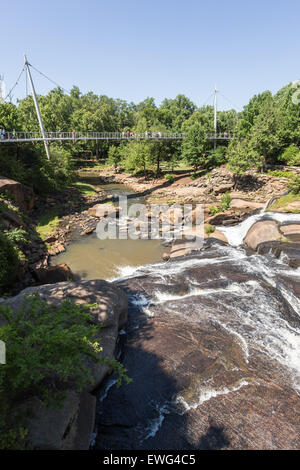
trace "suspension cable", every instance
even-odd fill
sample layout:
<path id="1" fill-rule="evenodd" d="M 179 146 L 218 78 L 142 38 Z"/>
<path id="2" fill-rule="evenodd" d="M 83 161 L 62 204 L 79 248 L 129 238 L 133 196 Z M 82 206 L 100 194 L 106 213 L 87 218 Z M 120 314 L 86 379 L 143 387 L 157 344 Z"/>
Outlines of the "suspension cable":
<path id="1" fill-rule="evenodd" d="M 198 109 L 200 109 L 205 106 L 212 97 L 213 96 L 213 92 L 208 98 Z"/>
<path id="2" fill-rule="evenodd" d="M 14 89 L 18 84 L 21 77 L 25 69 L 24 65 L 19 75 L 17 80 L 6 96 L 4 100 L 5 102 L 7 99 L 11 94 Z"/>
<path id="3" fill-rule="evenodd" d="M 35 67 L 31 64 L 29 64 L 33 69 L 45 78 L 55 85 L 60 88 L 67 93 L 71 92 L 70 91 L 65 89 L 65 88 L 61 86 L 56 82 L 50 78 L 40 71 Z"/>
<path id="4" fill-rule="evenodd" d="M 224 95 L 221 93 L 219 94 L 224 98 L 233 106 L 235 107 L 233 108 L 238 108 L 238 106 L 230 100 Z"/>

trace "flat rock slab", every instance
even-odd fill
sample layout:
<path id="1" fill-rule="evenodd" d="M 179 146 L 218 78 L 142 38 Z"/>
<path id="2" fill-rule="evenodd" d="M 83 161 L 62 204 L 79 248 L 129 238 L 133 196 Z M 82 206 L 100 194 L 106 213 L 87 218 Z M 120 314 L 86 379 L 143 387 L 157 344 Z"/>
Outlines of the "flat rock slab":
<path id="1" fill-rule="evenodd" d="M 300 242 L 300 224 L 291 224 L 287 225 L 282 225 L 280 226 L 280 230 L 283 234 L 283 235 L 291 240 L 291 241 Z"/>
<path id="2" fill-rule="evenodd" d="M 230 206 L 231 208 L 246 209 L 250 209 L 254 210 L 256 209 L 260 209 L 264 207 L 264 203 L 257 202 L 253 201 L 248 201 L 243 199 L 233 198 L 231 201 Z"/>

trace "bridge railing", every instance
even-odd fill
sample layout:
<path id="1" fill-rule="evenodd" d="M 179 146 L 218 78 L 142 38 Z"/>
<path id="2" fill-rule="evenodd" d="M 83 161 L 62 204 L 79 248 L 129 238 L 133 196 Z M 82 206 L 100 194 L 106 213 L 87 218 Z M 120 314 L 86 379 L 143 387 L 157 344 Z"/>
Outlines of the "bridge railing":
<path id="1" fill-rule="evenodd" d="M 207 139 L 212 140 L 218 139 L 219 140 L 227 140 L 236 139 L 237 137 L 235 133 L 230 133 L 226 132 L 222 133 L 214 133 L 212 132 L 207 134 Z"/>
<path id="2" fill-rule="evenodd" d="M 45 140 L 50 141 L 60 141 L 69 140 L 73 141 L 82 140 L 129 140 L 152 139 L 177 140 L 181 140 L 184 138 L 184 134 L 180 133 L 169 133 L 153 132 L 137 133 L 117 132 L 80 132 L 76 131 L 70 132 L 62 132 L 45 132 L 45 136 L 40 132 L 8 132 L 0 135 L 0 142 L 15 141 L 41 141 Z"/>
<path id="3" fill-rule="evenodd" d="M 13 142 L 17 141 L 22 142 L 32 142 L 45 140 L 49 142 L 54 141 L 67 141 L 94 140 L 155 140 L 159 139 L 166 140 L 182 140 L 186 137 L 184 133 L 172 133 L 150 132 L 139 133 L 133 132 L 80 132 L 76 131 L 68 132 L 45 132 L 44 137 L 41 132 L 5 132 L 5 134 L 0 134 L 0 143 L 7 142 Z M 227 140 L 236 139 L 237 137 L 235 133 L 230 133 L 226 132 L 222 133 L 215 133 L 211 132 L 207 134 L 207 140 Z"/>

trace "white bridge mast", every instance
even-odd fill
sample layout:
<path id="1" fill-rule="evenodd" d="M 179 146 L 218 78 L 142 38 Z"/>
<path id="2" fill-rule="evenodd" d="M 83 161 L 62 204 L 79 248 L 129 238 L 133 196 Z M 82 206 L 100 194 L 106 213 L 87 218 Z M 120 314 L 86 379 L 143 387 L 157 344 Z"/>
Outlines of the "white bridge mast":
<path id="1" fill-rule="evenodd" d="M 214 143 L 214 150 L 216 149 L 217 139 L 217 96 L 218 90 L 216 86 L 215 85 L 214 96 L 214 138 L 215 136 Z"/>
<path id="2" fill-rule="evenodd" d="M 26 55 L 24 55 L 25 65 L 25 67 L 30 84 L 33 98 L 37 115 L 39 123 L 39 125 L 43 138 L 46 154 L 49 161 L 50 159 L 50 153 L 49 144 L 46 138 L 46 136 L 40 111 L 40 110 L 36 94 L 32 78 L 29 66 L 30 64 L 28 63 Z"/>

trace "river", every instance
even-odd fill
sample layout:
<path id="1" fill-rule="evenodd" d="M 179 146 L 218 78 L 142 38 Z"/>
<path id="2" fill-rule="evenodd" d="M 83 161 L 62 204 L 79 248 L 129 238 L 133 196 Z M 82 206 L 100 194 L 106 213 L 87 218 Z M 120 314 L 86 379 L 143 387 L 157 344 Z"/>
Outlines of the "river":
<path id="1" fill-rule="evenodd" d="M 105 450 L 126 449 L 190 450 L 201 449 L 296 449 L 300 447 L 299 431 L 300 415 L 300 268 L 291 270 L 285 259 L 247 253 L 240 245 L 241 238 L 252 223 L 266 216 L 262 213 L 253 216 L 239 226 L 223 229 L 233 246 L 209 239 L 201 252 L 167 262 L 156 262 L 161 256 L 162 248 L 158 241 L 112 241 L 103 242 L 92 236 L 73 243 L 64 254 L 57 257 L 57 262 L 67 262 L 75 272 L 82 273 L 89 279 L 93 277 L 119 278 L 113 282 L 127 292 L 129 299 L 129 317 L 126 329 L 121 331 L 119 342 L 119 355 L 133 382 L 117 389 L 115 376 L 108 377 L 98 393 L 97 417 L 92 447 Z M 292 221 L 299 220 L 299 216 L 290 215 Z M 281 219 L 288 220 L 290 216 L 280 215 Z"/>
<path id="2" fill-rule="evenodd" d="M 92 279 L 100 279 L 111 280 L 125 275 L 135 267 L 160 261 L 165 250 L 160 240 L 141 239 L 133 240 L 129 238 L 125 240 L 119 239 L 112 240 L 108 239 L 102 240 L 98 238 L 96 233 L 83 237 L 78 235 L 63 253 L 53 258 L 51 262 L 54 264 L 62 264 L 66 263 L 71 269 L 73 273 L 78 275 L 83 279 L 87 280 Z M 134 197 L 135 193 L 125 185 L 121 184 L 105 184 L 98 187 L 110 195 L 114 196 L 117 200 L 119 196 L 129 196 L 128 201 L 128 207 L 133 204 L 138 203 L 145 203 L 145 199 L 138 196 Z M 122 224 L 122 219 L 121 217 L 120 222 Z"/>

